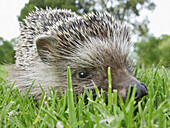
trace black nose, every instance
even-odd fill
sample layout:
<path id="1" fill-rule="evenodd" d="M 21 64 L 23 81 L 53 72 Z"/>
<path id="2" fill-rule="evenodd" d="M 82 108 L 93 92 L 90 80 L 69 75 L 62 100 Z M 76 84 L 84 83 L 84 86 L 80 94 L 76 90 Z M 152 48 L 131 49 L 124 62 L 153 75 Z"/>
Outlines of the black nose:
<path id="1" fill-rule="evenodd" d="M 136 89 L 135 100 L 138 100 L 144 96 L 148 94 L 148 92 L 145 84 L 137 82 L 131 85 L 131 90 L 130 97 L 132 94 L 132 92 L 135 85 L 136 85 Z"/>

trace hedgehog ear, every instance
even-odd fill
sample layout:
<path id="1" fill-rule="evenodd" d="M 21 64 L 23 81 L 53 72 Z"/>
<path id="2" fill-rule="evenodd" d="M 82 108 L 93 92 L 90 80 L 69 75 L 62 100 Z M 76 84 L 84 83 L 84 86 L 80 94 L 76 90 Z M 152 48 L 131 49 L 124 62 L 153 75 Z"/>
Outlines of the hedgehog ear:
<path id="1" fill-rule="evenodd" d="M 49 64 L 53 62 L 56 62 L 56 60 L 54 56 L 53 55 L 54 47 L 57 42 L 57 41 L 54 37 L 48 36 L 41 36 L 37 38 L 36 39 L 35 41 L 36 45 L 38 54 L 40 57 L 42 61 L 43 62 Z"/>

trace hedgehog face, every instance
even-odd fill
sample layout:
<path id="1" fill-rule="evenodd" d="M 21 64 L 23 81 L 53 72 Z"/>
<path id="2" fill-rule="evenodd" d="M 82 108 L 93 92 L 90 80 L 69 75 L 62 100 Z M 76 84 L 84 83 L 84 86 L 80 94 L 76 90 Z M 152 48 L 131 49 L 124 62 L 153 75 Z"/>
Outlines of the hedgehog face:
<path id="1" fill-rule="evenodd" d="M 51 37 L 42 37 L 37 40 L 37 46 L 38 52 L 40 57 L 43 62 L 53 66 L 56 65 L 56 70 L 59 69 L 63 69 L 63 72 L 62 70 L 58 72 L 58 76 L 66 76 L 66 68 L 63 67 L 71 66 L 73 87 L 74 90 L 77 94 L 84 91 L 84 85 L 85 85 L 87 89 L 94 89 L 94 83 L 99 89 L 102 88 L 107 94 L 108 88 L 108 75 L 107 71 L 108 67 L 111 67 L 112 87 L 112 88 L 117 90 L 118 91 L 118 95 L 121 96 L 125 102 L 126 98 L 129 87 L 133 88 L 135 84 L 137 85 L 136 100 L 140 99 L 142 97 L 147 94 L 147 90 L 144 84 L 140 84 L 139 82 L 133 75 L 132 69 L 131 69 L 127 59 L 128 53 L 127 51 L 124 51 L 124 46 L 122 46 L 116 47 L 112 40 L 108 39 L 104 39 L 102 40 L 98 38 L 90 38 L 85 42 L 81 42 L 81 44 L 87 44 L 78 47 L 73 51 L 71 51 L 70 56 L 66 56 L 60 52 L 60 55 L 58 55 L 57 45 L 57 41 L 55 38 Z M 67 83 L 65 83 L 63 81 L 62 85 Z"/>
<path id="2" fill-rule="evenodd" d="M 112 84 L 113 88 L 118 90 L 118 94 L 125 100 L 129 87 L 133 88 L 136 83 L 137 89 L 136 100 L 147 94 L 147 91 L 144 85 L 139 83 L 136 79 L 132 74 L 132 71 L 128 62 L 128 56 L 131 43 L 130 42 L 130 36 L 129 29 L 125 26 L 119 25 L 110 14 L 98 15 L 91 13 L 91 14 L 76 18 L 75 19 L 61 22 L 48 29 L 50 30 L 45 36 L 41 36 L 36 39 L 37 50 L 39 56 L 43 62 L 51 66 L 55 66 L 58 73 L 57 78 L 58 76 L 61 82 L 61 76 L 66 76 L 66 70 L 67 66 L 70 66 L 72 72 L 72 76 L 73 88 L 76 93 L 83 92 L 84 88 L 83 86 L 85 85 L 87 89 L 94 89 L 94 83 L 98 88 L 102 88 L 107 94 L 108 89 L 107 68 L 111 67 L 112 80 Z M 61 85 L 64 85 L 63 81 Z"/>
<path id="3" fill-rule="evenodd" d="M 115 49 L 113 42 L 109 42 L 112 40 L 102 40 L 95 38 L 91 38 L 90 41 L 87 41 L 85 46 L 81 47 L 79 51 L 76 52 L 73 58 L 77 58 L 71 60 L 75 61 L 71 63 L 76 63 L 75 66 L 79 64 L 79 67 L 74 67 L 74 69 L 82 69 L 82 72 L 81 70 L 77 70 L 77 77 L 73 77 L 74 81 L 79 81 L 80 85 L 86 85 L 87 88 L 92 89 L 94 84 L 100 89 L 101 87 L 107 94 L 108 88 L 108 67 L 111 67 L 112 87 L 112 88 L 117 90 L 118 91 L 118 95 L 121 96 L 124 101 L 126 100 L 127 94 L 130 86 L 133 90 L 133 88 L 136 83 L 137 89 L 136 95 L 135 99 L 138 100 L 142 97 L 147 94 L 147 90 L 144 84 L 139 83 L 139 82 L 133 75 L 133 71 L 131 67 L 127 57 L 128 55 L 120 47 Z"/>

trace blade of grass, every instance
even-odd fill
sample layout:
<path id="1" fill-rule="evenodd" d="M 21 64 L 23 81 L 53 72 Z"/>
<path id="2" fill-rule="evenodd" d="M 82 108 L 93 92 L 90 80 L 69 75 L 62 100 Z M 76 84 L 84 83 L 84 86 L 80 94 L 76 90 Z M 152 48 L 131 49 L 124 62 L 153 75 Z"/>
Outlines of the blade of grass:
<path id="1" fill-rule="evenodd" d="M 78 115 L 79 121 L 83 121 L 83 102 L 84 102 L 81 98 L 80 93 L 78 97 L 79 98 L 78 107 Z M 83 128 L 83 125 L 80 125 L 79 128 Z"/>
<path id="2" fill-rule="evenodd" d="M 24 105 L 27 99 L 28 99 L 28 95 L 35 81 L 35 79 L 30 86 L 26 94 L 25 95 L 25 99 L 24 99 L 23 103 Z"/>
<path id="3" fill-rule="evenodd" d="M 67 90 L 68 97 L 66 98 L 68 98 L 68 102 L 69 114 L 69 121 L 71 126 L 73 127 L 73 123 L 74 124 L 77 122 L 75 109 L 73 97 L 73 92 L 72 85 L 71 74 L 70 69 L 68 66 L 67 75 L 67 85 L 68 83 L 67 87 L 68 85 Z"/>
<path id="4" fill-rule="evenodd" d="M 113 113 L 116 114 L 116 110 L 115 107 L 117 107 L 117 90 L 113 90 Z"/>
<path id="5" fill-rule="evenodd" d="M 130 94 L 132 90 L 131 91 L 131 86 L 129 86 L 128 94 L 127 95 L 125 103 L 127 105 L 129 102 L 130 98 Z"/>
<path id="6" fill-rule="evenodd" d="M 66 93 L 62 96 L 64 96 L 63 106 L 61 110 L 61 115 L 63 115 L 65 111 L 67 103 L 67 93 Z"/>
<path id="7" fill-rule="evenodd" d="M 111 76 L 111 68 L 109 66 L 108 71 L 108 81 L 109 85 L 108 90 L 108 109 L 111 113 L 112 109 L 112 89 Z"/>
<path id="8" fill-rule="evenodd" d="M 14 82 L 5 96 L 5 98 L 2 103 L 3 106 L 5 103 L 6 103 L 10 96 L 13 88 L 15 84 L 15 82 Z M 5 94 L 5 93 L 4 92 L 4 94 Z"/>

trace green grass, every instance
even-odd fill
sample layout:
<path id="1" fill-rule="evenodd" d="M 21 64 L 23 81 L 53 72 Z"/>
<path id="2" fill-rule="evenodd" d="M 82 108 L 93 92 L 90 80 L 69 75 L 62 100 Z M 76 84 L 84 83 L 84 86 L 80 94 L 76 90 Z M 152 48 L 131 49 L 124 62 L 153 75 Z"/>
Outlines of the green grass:
<path id="1" fill-rule="evenodd" d="M 134 100 L 135 93 L 135 89 L 133 89 L 132 97 L 124 103 L 121 98 L 117 104 L 117 91 L 113 90 L 114 93 L 112 93 L 111 83 L 111 79 L 109 79 L 108 100 L 108 104 L 105 104 L 104 92 L 97 89 L 95 85 L 95 90 L 97 94 L 96 100 L 93 100 L 92 92 L 86 90 L 85 92 L 84 94 L 79 94 L 77 99 L 73 94 L 71 82 L 70 70 L 68 68 L 68 89 L 66 93 L 62 93 L 62 97 L 60 100 L 55 91 L 51 91 L 51 97 L 48 99 L 43 91 L 41 100 L 39 104 L 35 101 L 34 101 L 33 97 L 29 98 L 27 97 L 28 91 L 24 98 L 17 90 L 13 90 L 13 85 L 8 86 L 8 82 L 5 77 L 6 77 L 6 73 L 0 65 L 0 127 L 10 128 L 15 127 L 23 128 L 28 127 L 42 128 L 47 127 L 51 128 L 56 127 L 68 127 L 77 128 L 75 127 L 84 128 L 94 128 L 92 127 L 101 128 L 120 128 L 124 127 L 129 128 L 143 128 L 147 127 L 150 128 L 166 128 L 170 127 L 170 86 L 169 82 L 170 74 L 170 70 L 166 69 L 162 67 L 153 67 L 149 69 L 143 70 L 137 69 L 135 73 L 137 74 L 137 78 L 141 81 L 147 85 L 148 91 L 149 94 L 143 98 L 136 104 Z M 84 101 L 85 97 L 85 93 L 88 97 L 88 102 L 86 105 Z M 110 69 L 108 69 L 108 74 L 110 74 Z M 134 114 L 136 109 L 139 111 Z M 110 75 L 107 77 L 110 78 Z"/>

